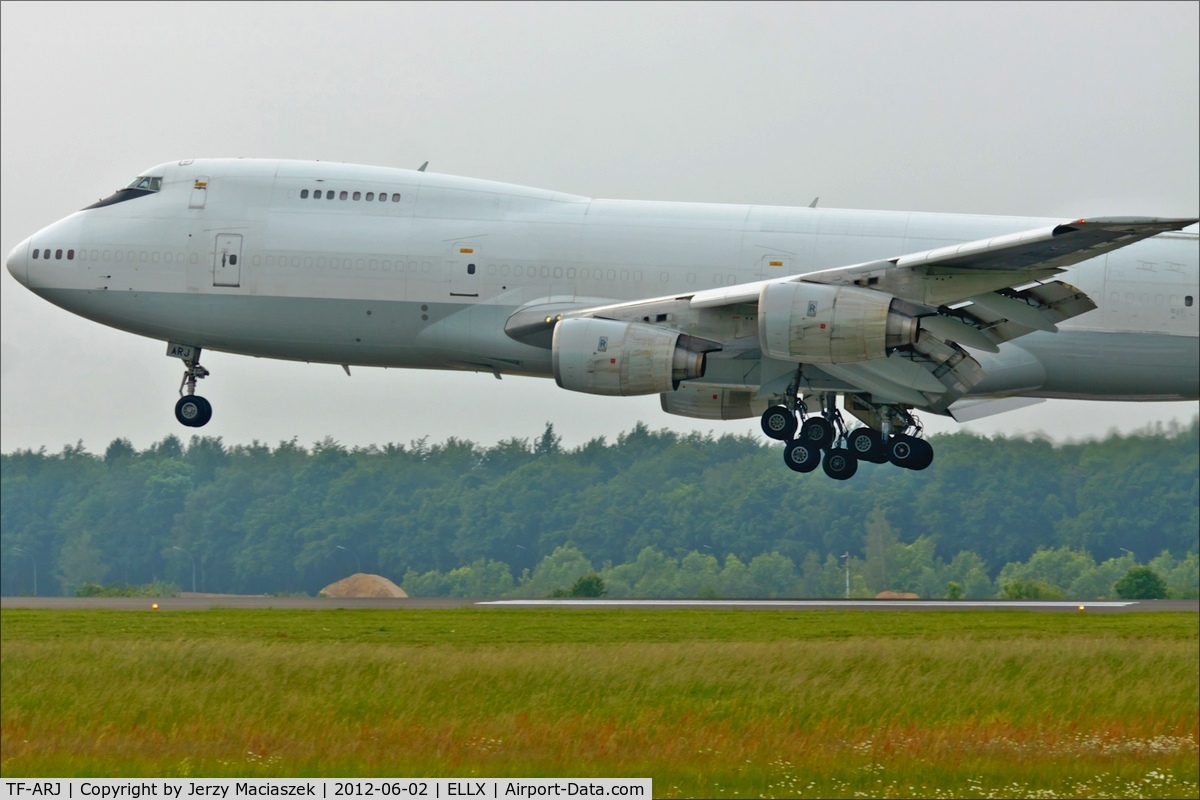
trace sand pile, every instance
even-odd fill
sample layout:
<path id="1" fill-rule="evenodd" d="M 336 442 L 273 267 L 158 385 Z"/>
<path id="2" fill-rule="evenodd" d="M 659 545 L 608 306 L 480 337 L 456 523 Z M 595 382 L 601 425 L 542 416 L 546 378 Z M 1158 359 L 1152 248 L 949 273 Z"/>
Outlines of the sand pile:
<path id="1" fill-rule="evenodd" d="M 900 592 L 887 590 L 881 592 L 876 595 L 876 599 L 920 599 L 918 594 L 909 592 Z"/>
<path id="2" fill-rule="evenodd" d="M 328 597 L 341 598 L 358 598 L 383 597 L 404 598 L 408 597 L 404 590 L 388 579 L 378 575 L 361 573 L 357 573 L 331 584 L 322 589 L 320 593 Z"/>

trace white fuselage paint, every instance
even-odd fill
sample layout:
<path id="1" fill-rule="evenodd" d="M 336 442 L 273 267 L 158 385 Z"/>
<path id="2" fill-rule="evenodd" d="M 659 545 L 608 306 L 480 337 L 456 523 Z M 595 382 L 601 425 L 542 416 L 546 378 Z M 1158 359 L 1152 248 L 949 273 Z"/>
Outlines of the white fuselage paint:
<path id="1" fill-rule="evenodd" d="M 32 290 L 76 314 L 141 335 L 215 350 L 282 359 L 357 365 L 469 370 L 550 376 L 551 351 L 511 339 L 502 330 L 509 315 L 526 304 L 555 301 L 599 304 L 683 293 L 873 260 L 1034 228 L 1062 220 L 919 213 L 601 200 L 486 181 L 399 169 L 276 160 L 199 160 L 161 165 L 143 174 L 163 177 L 161 191 L 128 201 L 77 212 L 24 240 L 8 257 L 9 270 Z M 1196 233 L 1165 234 L 1080 264 L 1061 277 L 1093 297 L 1099 308 L 1062 324 L 1058 334 L 1034 333 L 1002 346 L 1000 354 L 974 353 L 990 376 L 972 393 L 1108 399 L 1193 399 L 1200 395 L 1197 289 L 1200 248 Z M 758 386 L 757 370 L 715 368 L 711 383 L 733 387 Z M 34 260 L 32 250 L 52 255 Z"/>

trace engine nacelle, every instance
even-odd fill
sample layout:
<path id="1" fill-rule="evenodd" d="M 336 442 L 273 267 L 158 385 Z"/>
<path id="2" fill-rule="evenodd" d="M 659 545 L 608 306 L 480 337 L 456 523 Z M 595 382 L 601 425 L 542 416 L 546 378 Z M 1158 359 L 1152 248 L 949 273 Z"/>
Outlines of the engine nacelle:
<path id="1" fill-rule="evenodd" d="M 759 336 L 762 351 L 771 358 L 802 363 L 821 364 L 851 363 L 886 358 L 889 349 L 915 343 L 919 332 L 918 319 L 899 310 L 899 301 L 884 293 L 854 286 L 837 286 L 800 282 L 767 284 L 762 290 L 759 301 Z"/>
<path id="2" fill-rule="evenodd" d="M 554 376 L 558 385 L 569 390 L 602 395 L 636 395 L 672 392 L 681 381 L 702 377 L 705 369 L 705 355 L 694 344 L 699 341 L 680 332 L 644 324 L 592 318 L 572 318 L 559 321 L 554 330 L 552 350 Z"/>
<path id="3" fill-rule="evenodd" d="M 675 392 L 660 394 L 661 409 L 670 414 L 700 419 L 719 420 L 728 420 L 760 417 L 770 403 L 766 399 L 756 400 L 754 391 L 711 387 L 702 385 L 689 384 L 679 387 Z"/>

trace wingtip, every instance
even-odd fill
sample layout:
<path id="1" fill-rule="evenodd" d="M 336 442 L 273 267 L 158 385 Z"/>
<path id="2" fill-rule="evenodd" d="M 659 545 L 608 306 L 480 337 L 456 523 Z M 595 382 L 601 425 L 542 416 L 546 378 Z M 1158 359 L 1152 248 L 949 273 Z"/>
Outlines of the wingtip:
<path id="1" fill-rule="evenodd" d="M 1127 228 L 1132 232 L 1136 231 L 1141 232 L 1151 229 L 1157 232 L 1177 231 L 1195 224 L 1200 220 L 1194 217 L 1190 218 L 1167 218 L 1153 217 L 1127 216 L 1125 217 L 1100 217 L 1082 218 L 1056 226 L 1053 231 L 1054 235 L 1070 232 L 1085 227 L 1112 229 L 1117 228 Z"/>

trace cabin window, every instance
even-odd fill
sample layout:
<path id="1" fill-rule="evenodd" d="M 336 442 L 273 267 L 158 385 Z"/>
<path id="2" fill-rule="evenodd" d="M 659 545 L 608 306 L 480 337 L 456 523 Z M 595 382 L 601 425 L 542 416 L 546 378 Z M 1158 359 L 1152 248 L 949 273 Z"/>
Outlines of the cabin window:
<path id="1" fill-rule="evenodd" d="M 339 197 L 342 200 L 347 200 L 349 196 L 348 192 L 344 190 L 340 192 Z"/>
<path id="2" fill-rule="evenodd" d="M 365 196 L 365 200 L 368 201 L 373 201 L 374 199 L 374 193 L 372 192 L 367 192 Z"/>
<path id="3" fill-rule="evenodd" d="M 326 198 L 327 200 L 331 200 L 335 199 L 335 192 L 332 190 L 328 190 L 326 193 Z"/>
<path id="4" fill-rule="evenodd" d="M 307 199 L 309 196 L 309 190 L 307 189 L 302 189 L 300 195 L 302 199 Z"/>
<path id="5" fill-rule="evenodd" d="M 476 271 L 476 265 L 472 263 L 467 265 L 467 273 L 470 275 L 474 275 Z"/>
<path id="6" fill-rule="evenodd" d="M 387 200 L 387 193 L 385 193 L 381 192 L 380 194 L 379 192 L 378 200 L 381 202 L 386 202 Z"/>
<path id="7" fill-rule="evenodd" d="M 393 203 L 394 202 L 399 202 L 401 197 L 399 193 L 393 193 L 391 197 Z"/>
<path id="8" fill-rule="evenodd" d="M 37 260 L 39 256 L 39 250 L 35 248 L 32 252 L 31 258 L 34 260 Z"/>
<path id="9" fill-rule="evenodd" d="M 61 260 L 63 255 L 63 250 L 59 249 L 55 251 L 55 259 L 57 260 Z"/>
<path id="10" fill-rule="evenodd" d="M 361 192 L 357 191 L 355 191 L 352 198 L 355 202 L 361 199 Z"/>
<path id="11" fill-rule="evenodd" d="M 1186 307 L 1193 307 L 1193 296 L 1189 295 L 1184 297 L 1184 303 Z"/>

